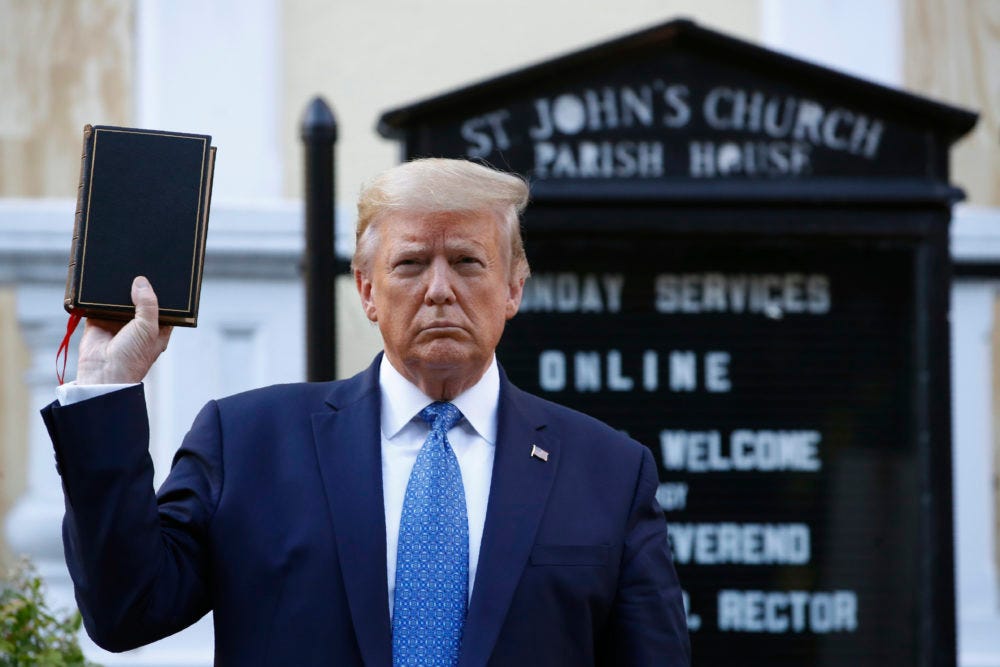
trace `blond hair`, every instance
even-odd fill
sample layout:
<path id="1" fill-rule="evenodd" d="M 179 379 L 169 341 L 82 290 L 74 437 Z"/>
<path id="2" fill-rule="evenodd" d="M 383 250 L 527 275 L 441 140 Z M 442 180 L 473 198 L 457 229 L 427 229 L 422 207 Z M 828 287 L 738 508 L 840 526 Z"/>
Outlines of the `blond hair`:
<path id="1" fill-rule="evenodd" d="M 367 272 L 378 241 L 378 227 L 384 217 L 392 212 L 408 212 L 420 215 L 440 213 L 491 211 L 496 214 L 498 221 L 506 230 L 510 243 L 510 276 L 517 279 L 527 278 L 530 272 L 520 231 L 520 216 L 527 205 L 529 190 L 526 182 L 518 176 L 465 160 L 438 158 L 423 158 L 404 163 L 380 173 L 363 186 L 358 201 L 358 217 L 356 229 L 356 247 L 352 263 L 352 270 Z"/>

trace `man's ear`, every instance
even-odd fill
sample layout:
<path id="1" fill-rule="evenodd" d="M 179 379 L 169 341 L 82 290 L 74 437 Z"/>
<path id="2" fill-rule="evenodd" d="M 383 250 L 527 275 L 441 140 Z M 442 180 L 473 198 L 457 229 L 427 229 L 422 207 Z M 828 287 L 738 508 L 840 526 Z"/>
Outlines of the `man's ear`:
<path id="1" fill-rule="evenodd" d="M 368 319 L 373 322 L 377 322 L 377 311 L 374 298 L 372 281 L 365 276 L 357 268 L 354 272 L 355 282 L 361 301 L 363 309 Z"/>
<path id="2" fill-rule="evenodd" d="M 506 320 L 508 320 L 514 317 L 518 310 L 522 299 L 525 280 L 523 277 L 511 280 L 509 286 L 509 293 L 505 309 Z"/>

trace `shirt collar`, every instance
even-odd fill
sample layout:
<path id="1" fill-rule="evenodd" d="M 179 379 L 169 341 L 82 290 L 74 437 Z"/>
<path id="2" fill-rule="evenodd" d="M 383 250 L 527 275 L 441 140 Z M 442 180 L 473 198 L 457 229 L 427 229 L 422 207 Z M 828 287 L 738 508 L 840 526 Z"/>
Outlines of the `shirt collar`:
<path id="1" fill-rule="evenodd" d="M 435 402 L 396 370 L 383 354 L 379 372 L 379 380 L 382 400 L 381 411 L 381 429 L 384 436 L 391 441 L 424 407 Z M 450 401 L 462 412 L 465 419 L 479 435 L 491 445 L 495 445 L 497 426 L 497 414 L 499 398 L 499 374 L 495 355 L 487 370 L 477 383 Z"/>

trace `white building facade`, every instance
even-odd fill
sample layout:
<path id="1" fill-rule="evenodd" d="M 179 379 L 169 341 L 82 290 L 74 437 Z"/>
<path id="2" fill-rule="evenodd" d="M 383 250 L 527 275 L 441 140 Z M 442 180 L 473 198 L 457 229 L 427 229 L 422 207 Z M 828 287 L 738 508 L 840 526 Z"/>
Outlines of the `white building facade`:
<path id="1" fill-rule="evenodd" d="M 297 117 L 313 93 L 326 93 L 341 120 L 338 150 L 338 252 L 344 257 L 352 251 L 353 197 L 361 180 L 397 161 L 398 147 L 374 137 L 375 118 L 387 108 L 683 14 L 778 50 L 893 87 L 904 87 L 904 18 L 900 0 L 760 0 L 756 2 L 633 2 L 611 15 L 579 8 L 573 2 L 515 3 L 524 26 L 483 3 L 413 7 L 399 0 L 378 5 L 267 0 L 213 2 L 134 0 L 131 5 L 133 50 L 130 125 L 211 133 L 219 151 L 198 329 L 174 332 L 170 347 L 146 384 L 157 485 L 165 476 L 173 453 L 201 404 L 212 398 L 261 385 L 304 380 L 304 291 L 299 270 L 303 245 Z M 957 209 L 951 248 L 956 262 L 980 266 L 978 274 L 957 278 L 952 289 L 952 350 L 955 549 L 959 664 L 965 667 L 1000 667 L 1000 583 L 997 552 L 996 376 L 1000 340 L 994 330 L 1000 302 L 1000 268 L 991 276 L 988 266 L 1000 267 L 1000 207 L 989 202 Z M 53 399 L 55 351 L 66 329 L 62 300 L 75 201 L 69 198 L 5 197 L 0 177 L 0 286 L 13 294 L 20 337 L 30 354 L 22 388 L 27 398 L 23 442 L 1 445 L 22 448 L 23 489 L 2 521 L 8 552 L 29 554 L 40 567 L 56 605 L 72 605 L 72 591 L 63 560 L 60 525 L 64 505 L 48 438 L 37 412 Z M 212 665 L 212 626 L 208 617 L 190 629 L 148 647 L 120 655 L 107 654 L 85 639 L 87 655 L 105 665 Z M 344 377 L 366 366 L 381 343 L 358 309 L 350 280 L 340 280 L 338 316 L 339 374 Z M 518 49 L 483 45 L 484 35 L 504 34 Z M 440 33 L 445 24 L 461 34 L 447 40 Z"/>

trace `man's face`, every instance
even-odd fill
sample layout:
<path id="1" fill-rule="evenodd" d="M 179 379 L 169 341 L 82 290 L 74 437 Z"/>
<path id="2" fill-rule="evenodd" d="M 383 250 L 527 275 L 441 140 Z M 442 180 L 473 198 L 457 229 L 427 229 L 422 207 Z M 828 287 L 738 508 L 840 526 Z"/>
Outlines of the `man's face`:
<path id="1" fill-rule="evenodd" d="M 451 398 L 478 381 L 487 368 L 506 323 L 518 310 L 524 281 L 513 277 L 510 270 L 510 244 L 495 212 L 485 211 L 476 213 L 391 214 L 380 221 L 377 232 L 379 241 L 364 275 L 357 271 L 355 277 L 366 315 L 380 327 L 386 355 L 395 368 L 433 398 Z"/>

